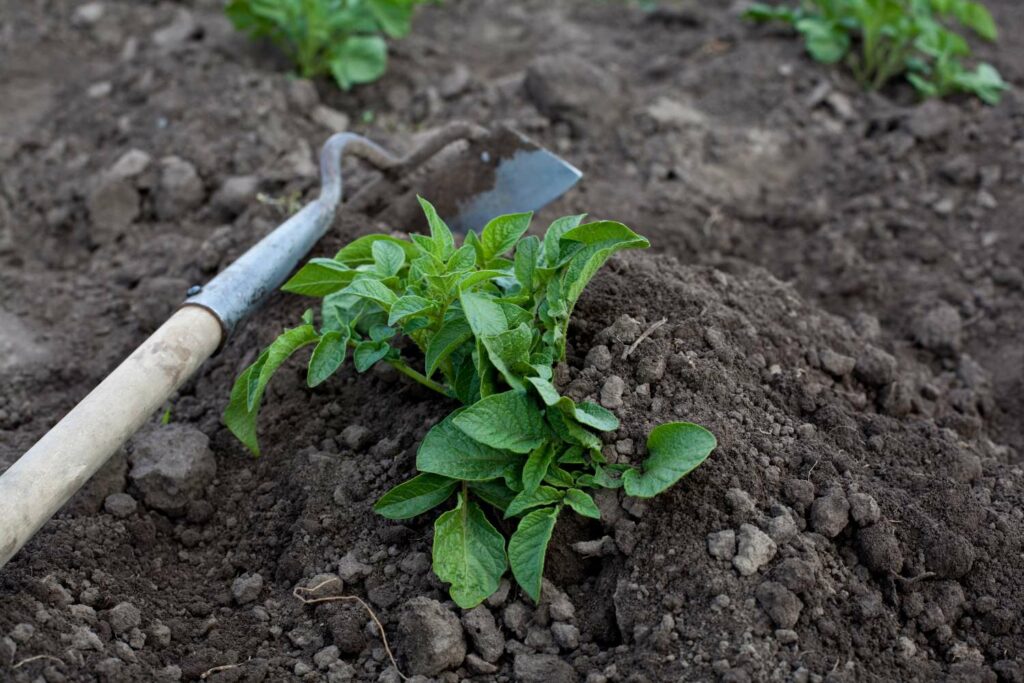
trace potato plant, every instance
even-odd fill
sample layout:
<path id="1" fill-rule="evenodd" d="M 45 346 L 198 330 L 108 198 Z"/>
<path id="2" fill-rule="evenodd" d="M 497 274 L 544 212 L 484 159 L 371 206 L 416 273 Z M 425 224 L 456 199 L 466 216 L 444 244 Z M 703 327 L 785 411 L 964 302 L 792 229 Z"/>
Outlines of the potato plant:
<path id="1" fill-rule="evenodd" d="M 257 455 L 256 423 L 262 395 L 269 379 L 282 362 L 303 346 L 314 346 L 307 369 L 308 385 L 317 386 L 338 370 L 350 352 L 356 371 L 364 372 L 378 362 L 387 363 L 418 383 L 463 404 L 431 429 L 419 447 L 416 459 L 418 475 L 387 492 L 373 508 L 389 519 L 408 519 L 454 499 L 454 505 L 435 520 L 433 571 L 447 583 L 454 601 L 467 609 L 493 594 L 508 567 L 527 595 L 539 600 L 546 549 L 559 515 L 569 509 L 588 518 L 601 517 L 590 490 L 622 487 L 629 496 L 652 497 L 670 487 L 707 457 L 717 444 L 710 432 L 690 422 L 658 425 L 648 437 L 648 457 L 641 468 L 606 462 L 598 433 L 617 430 L 619 419 L 600 405 L 563 396 L 552 382 L 554 365 L 565 357 L 567 327 L 573 308 L 591 278 L 615 251 L 648 247 L 648 241 L 619 222 L 583 222 L 583 215 L 556 219 L 543 238 L 524 236 L 532 219 L 529 213 L 505 215 L 491 220 L 478 235 L 470 231 L 461 246 L 430 204 L 421 200 L 431 235 L 412 234 L 408 240 L 378 233 L 360 238 L 341 249 L 333 259 L 314 258 L 285 284 L 283 290 L 323 299 L 317 326 L 312 309 L 305 313 L 302 324 L 281 334 L 236 381 L 224 419 L 234 434 Z M 507 542 L 485 511 L 486 505 L 516 527 Z M 398 342 L 405 338 L 419 351 L 415 359 L 402 354 Z"/>
<path id="2" fill-rule="evenodd" d="M 756 21 L 782 21 L 791 25 L 803 36 L 807 50 L 815 60 L 831 64 L 846 60 L 859 82 L 866 88 L 879 89 L 901 74 L 925 97 L 941 97 L 957 92 L 973 93 L 988 104 L 997 104 L 1007 86 L 996 69 L 988 63 L 980 63 L 973 70 L 966 67 L 962 60 L 970 55 L 970 46 L 964 38 L 949 27 L 955 23 L 966 27 L 985 40 L 996 41 L 998 31 L 992 16 L 982 4 L 969 0 L 804 0 L 796 6 L 755 3 L 746 10 L 745 16 Z"/>
<path id="3" fill-rule="evenodd" d="M 295 63 L 301 76 L 307 79 L 330 73 L 341 88 L 348 90 L 354 84 L 372 82 L 384 74 L 387 63 L 387 46 L 381 34 L 394 38 L 404 37 L 409 31 L 414 8 L 426 0 L 230 0 L 224 10 L 236 28 L 255 37 L 266 37 L 283 49 Z"/>

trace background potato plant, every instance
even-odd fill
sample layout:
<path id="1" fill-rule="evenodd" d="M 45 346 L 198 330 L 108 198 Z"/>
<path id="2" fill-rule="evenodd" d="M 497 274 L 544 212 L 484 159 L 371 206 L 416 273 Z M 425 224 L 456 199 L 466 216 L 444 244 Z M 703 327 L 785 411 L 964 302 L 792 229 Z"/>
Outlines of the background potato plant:
<path id="1" fill-rule="evenodd" d="M 970 55 L 969 43 L 950 27 L 957 24 L 966 27 L 985 40 L 995 41 L 999 32 L 989 11 L 981 3 L 970 0 L 804 0 L 797 6 L 754 3 L 744 15 L 755 21 L 782 21 L 791 25 L 803 36 L 807 50 L 815 60 L 830 64 L 845 61 L 859 82 L 866 88 L 879 89 L 901 74 L 925 97 L 942 97 L 958 91 L 973 94 L 990 104 L 998 103 L 1007 85 L 993 66 L 982 62 L 970 70 L 962 60 Z"/>
<path id="2" fill-rule="evenodd" d="M 641 469 L 605 461 L 598 433 L 617 430 L 619 419 L 600 405 L 563 396 L 552 382 L 554 365 L 565 358 L 567 326 L 574 307 L 590 279 L 615 251 L 648 247 L 648 241 L 620 223 L 608 221 L 583 223 L 584 216 L 568 216 L 552 222 L 543 239 L 525 235 L 532 217 L 529 213 L 505 215 L 488 222 L 479 236 L 470 231 L 461 246 L 429 202 L 421 200 L 431 235 L 412 234 L 408 240 L 378 233 L 360 238 L 341 249 L 333 259 L 314 258 L 282 287 L 286 291 L 322 299 L 319 316 L 308 309 L 300 326 L 284 331 L 236 381 L 224 419 L 232 432 L 257 455 L 256 425 L 260 402 L 269 379 L 285 359 L 304 346 L 313 346 L 306 375 L 309 386 L 318 386 L 338 370 L 349 354 L 359 373 L 383 361 L 424 386 L 463 404 L 430 430 L 416 452 L 417 475 L 380 497 L 373 509 L 389 519 L 407 519 L 454 500 L 435 522 L 432 569 L 448 584 L 454 602 L 468 609 L 493 594 L 508 567 L 527 595 L 539 600 L 546 550 L 558 517 L 568 509 L 589 518 L 601 517 L 590 490 L 622 487 L 629 496 L 652 497 L 665 490 L 702 462 L 716 446 L 714 436 L 692 423 L 667 423 L 654 428 L 647 441 L 648 457 Z M 516 528 L 507 541 L 484 508 Z M 402 340 L 408 340 L 418 353 L 415 360 L 402 354 Z"/>
<path id="3" fill-rule="evenodd" d="M 231 0 L 224 9 L 236 28 L 255 37 L 266 37 L 283 49 L 295 63 L 301 76 L 307 78 L 330 74 L 342 89 L 349 89 L 352 85 L 376 80 L 385 72 L 387 64 L 387 46 L 381 34 L 394 38 L 404 37 L 409 31 L 414 8 L 426 0 Z"/>

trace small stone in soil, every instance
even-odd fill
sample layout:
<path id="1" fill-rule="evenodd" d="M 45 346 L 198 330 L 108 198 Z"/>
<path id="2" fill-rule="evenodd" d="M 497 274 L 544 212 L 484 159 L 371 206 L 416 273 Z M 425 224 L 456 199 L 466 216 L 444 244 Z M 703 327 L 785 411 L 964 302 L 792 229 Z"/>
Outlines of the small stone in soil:
<path id="1" fill-rule="evenodd" d="M 813 588 L 815 584 L 814 570 L 808 562 L 797 558 L 786 558 L 772 569 L 770 576 L 772 580 L 784 585 L 788 589 L 797 593 L 807 592 Z"/>
<path id="2" fill-rule="evenodd" d="M 819 533 L 829 538 L 836 537 L 848 524 L 850 505 L 845 495 L 840 491 L 836 490 L 815 500 L 812 505 L 810 519 L 812 528 Z"/>
<path id="3" fill-rule="evenodd" d="M 504 611 L 503 620 L 506 627 L 519 638 L 524 638 L 527 632 L 527 628 L 531 617 L 530 610 L 525 604 L 517 601 L 508 606 Z"/>
<path id="4" fill-rule="evenodd" d="M 175 156 L 169 156 L 162 159 L 160 176 L 154 204 L 154 208 L 158 219 L 165 221 L 171 221 L 187 213 L 201 204 L 205 196 L 205 189 L 196 169 L 190 162 Z"/>
<path id="5" fill-rule="evenodd" d="M 220 209 L 229 216 L 233 217 L 243 212 L 252 202 L 255 198 L 260 185 L 260 180 L 254 175 L 228 177 L 212 197 L 211 202 L 216 208 Z"/>
<path id="6" fill-rule="evenodd" d="M 916 319 L 913 325 L 912 332 L 915 339 L 922 347 L 939 355 L 950 356 L 956 355 L 960 350 L 962 343 L 962 320 L 958 310 L 946 302 L 941 302 Z"/>
<path id="7" fill-rule="evenodd" d="M 497 625 L 491 612 L 485 606 L 479 606 L 463 613 L 461 622 L 475 649 L 486 662 L 496 662 L 503 652 L 505 645 L 505 639 Z"/>
<path id="8" fill-rule="evenodd" d="M 886 352 L 872 345 L 868 345 L 857 361 L 854 371 L 856 376 L 864 383 L 869 386 L 878 387 L 891 383 L 895 377 L 896 361 L 894 357 Z"/>
<path id="9" fill-rule="evenodd" d="M 802 510 L 805 509 L 813 503 L 815 494 L 815 486 L 810 480 L 802 479 L 789 479 L 784 484 L 784 496 L 787 501 L 798 509 Z"/>
<path id="10" fill-rule="evenodd" d="M 124 493 L 115 493 L 108 496 L 104 501 L 104 510 L 113 516 L 122 519 L 134 514 L 137 508 L 137 502 L 131 495 Z"/>
<path id="11" fill-rule="evenodd" d="M 594 368 L 602 372 L 606 372 L 611 368 L 612 362 L 612 357 L 608 347 L 602 344 L 592 347 L 588 352 L 585 359 L 585 366 Z"/>
<path id="12" fill-rule="evenodd" d="M 351 449 L 355 451 L 361 450 L 368 446 L 373 438 L 372 432 L 366 427 L 359 425 L 348 425 L 342 432 L 341 437 L 345 444 Z"/>
<path id="13" fill-rule="evenodd" d="M 743 524 L 740 528 L 738 539 L 738 550 L 736 555 L 733 559 L 733 565 L 742 576 L 748 576 L 754 574 L 762 566 L 771 560 L 777 551 L 777 547 L 774 541 L 757 527 L 750 524 Z"/>
<path id="14" fill-rule="evenodd" d="M 333 664 L 339 660 L 340 654 L 339 648 L 333 644 L 322 649 L 315 654 L 313 658 L 313 662 L 319 669 L 324 670 L 328 669 Z"/>
<path id="15" fill-rule="evenodd" d="M 185 510 L 190 498 L 199 496 L 216 474 L 216 461 L 209 447 L 209 439 L 205 434 L 194 427 L 184 424 L 173 424 L 154 428 L 141 433 L 134 440 L 135 449 L 131 459 L 133 464 L 129 477 L 142 494 L 143 500 L 148 506 L 171 515 L 181 515 Z"/>
<path id="16" fill-rule="evenodd" d="M 623 403 L 622 398 L 625 388 L 625 383 L 623 379 L 615 374 L 606 379 L 601 389 L 600 396 L 600 401 L 603 406 L 610 409 L 621 407 Z"/>
<path id="17" fill-rule="evenodd" d="M 736 535 L 734 530 L 730 529 L 709 533 L 707 539 L 708 552 L 714 557 L 718 559 L 727 561 L 732 560 L 736 553 Z"/>
<path id="18" fill-rule="evenodd" d="M 579 645 L 579 629 L 574 625 L 558 622 L 551 625 L 551 631 L 555 642 L 562 650 L 569 651 L 577 649 Z"/>
<path id="19" fill-rule="evenodd" d="M 482 675 L 490 675 L 495 673 L 499 670 L 497 666 L 486 661 L 474 653 L 466 655 L 465 664 L 471 672 Z"/>
<path id="20" fill-rule="evenodd" d="M 458 618 L 438 602 L 425 597 L 419 597 L 411 600 L 406 604 L 399 622 L 397 645 L 403 653 L 408 663 L 410 673 L 419 675 L 434 676 L 444 671 L 456 668 L 462 664 L 466 654 L 466 646 L 461 625 Z"/>
<path id="21" fill-rule="evenodd" d="M 843 355 L 829 349 L 824 349 L 819 353 L 819 357 L 822 367 L 831 375 L 838 378 L 844 377 L 852 372 L 855 366 L 856 362 L 854 358 L 849 356 Z"/>
<path id="22" fill-rule="evenodd" d="M 756 592 L 756 596 L 759 603 L 772 620 L 779 628 L 786 629 L 792 628 L 797 622 L 803 607 L 802 601 L 791 591 L 781 584 L 773 581 L 766 581 L 759 586 Z"/>
<path id="23" fill-rule="evenodd" d="M 752 497 L 744 490 L 737 488 L 729 488 L 726 493 L 726 503 L 733 515 L 739 520 L 746 520 L 753 516 L 756 510 L 756 504 Z"/>
<path id="24" fill-rule="evenodd" d="M 783 544 L 794 538 L 800 532 L 793 518 L 788 514 L 782 514 L 771 518 L 768 522 L 766 531 L 771 538 L 778 544 Z"/>
<path id="25" fill-rule="evenodd" d="M 263 588 L 264 582 L 263 577 L 258 573 L 252 574 L 245 574 L 235 579 L 232 584 L 231 588 L 232 594 L 237 604 L 244 605 L 253 602 L 258 599 Z"/>
<path id="26" fill-rule="evenodd" d="M 18 623 L 11 631 L 9 635 L 16 643 L 25 644 L 31 639 L 35 632 L 35 628 L 32 624 L 26 623 Z"/>
<path id="27" fill-rule="evenodd" d="M 348 116 L 342 112 L 324 105 L 319 105 L 314 107 L 311 113 L 312 120 L 319 124 L 332 133 L 344 132 L 348 129 L 350 121 Z"/>
<path id="28" fill-rule="evenodd" d="M 880 507 L 874 497 L 869 494 L 858 492 L 849 495 L 850 513 L 855 522 L 860 526 L 868 526 L 875 523 L 880 519 L 881 515 Z"/>
<path id="29" fill-rule="evenodd" d="M 129 602 L 121 602 L 106 612 L 105 619 L 109 624 L 114 632 L 119 635 L 127 632 L 141 624 L 142 619 L 140 610 Z"/>
<path id="30" fill-rule="evenodd" d="M 557 656 L 549 654 L 534 654 L 520 653 L 515 656 L 513 667 L 515 678 L 519 683 L 576 683 L 577 679 L 576 673 L 569 664 Z"/>
<path id="31" fill-rule="evenodd" d="M 354 552 L 349 551 L 340 561 L 338 567 L 338 575 L 344 582 L 353 583 L 362 580 L 371 574 L 372 568 L 368 565 L 359 561 L 356 557 Z"/>
<path id="32" fill-rule="evenodd" d="M 142 174 L 149 168 L 152 160 L 151 156 L 143 150 L 135 149 L 131 149 L 123 154 L 106 172 L 107 177 L 122 180 L 132 179 Z"/>

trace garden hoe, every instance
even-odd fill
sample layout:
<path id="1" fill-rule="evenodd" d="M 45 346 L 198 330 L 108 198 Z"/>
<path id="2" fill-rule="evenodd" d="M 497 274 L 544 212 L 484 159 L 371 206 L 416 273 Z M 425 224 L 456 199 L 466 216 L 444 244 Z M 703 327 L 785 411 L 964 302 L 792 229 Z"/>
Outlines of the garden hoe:
<path id="1" fill-rule="evenodd" d="M 437 131 L 409 156 L 397 158 L 364 137 L 342 132 L 327 139 L 320 156 L 322 186 L 319 198 L 304 207 L 204 286 L 192 288 L 183 306 L 0 477 L 0 567 L 2 567 L 24 544 L 223 343 L 237 323 L 274 291 L 329 229 L 342 196 L 341 161 L 346 154 L 359 157 L 381 173 L 345 203 L 347 207 L 395 226 L 411 229 L 416 203 L 414 188 L 426 190 L 453 229 L 465 232 L 500 214 L 538 209 L 561 195 L 579 181 L 580 171 L 506 127 L 490 132 L 467 123 L 454 123 Z"/>

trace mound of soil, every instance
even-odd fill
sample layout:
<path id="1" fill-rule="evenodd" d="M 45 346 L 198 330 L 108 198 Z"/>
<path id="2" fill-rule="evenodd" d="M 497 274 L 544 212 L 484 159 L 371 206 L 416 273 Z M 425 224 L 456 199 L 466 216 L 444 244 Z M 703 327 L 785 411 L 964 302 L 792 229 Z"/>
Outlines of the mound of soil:
<path id="1" fill-rule="evenodd" d="M 608 444 L 608 457 L 640 461 L 649 428 L 665 420 L 692 420 L 713 429 L 721 444 L 709 461 L 663 497 L 647 503 L 601 494 L 602 522 L 563 517 L 548 562 L 544 603 L 535 607 L 512 586 L 470 614 L 457 611 L 430 570 L 431 514 L 401 526 L 371 514 L 374 497 L 411 474 L 417 443 L 451 407 L 389 372 L 344 373 L 311 392 L 298 364 L 287 366 L 271 385 L 262 421 L 265 458 L 251 460 L 219 421 L 233 378 L 304 304 L 279 294 L 168 404 L 170 424 L 155 420 L 0 573 L 0 678 L 7 680 L 398 680 L 369 613 L 351 600 L 304 605 L 291 591 L 336 577 L 323 591 L 362 597 L 382 621 L 403 671 L 449 680 L 591 681 L 724 680 L 1022 680 L 1022 400 L 1024 381 L 1024 233 L 1020 229 L 1024 100 L 1014 91 L 995 109 L 967 100 L 918 106 L 900 86 L 883 95 L 862 95 L 844 76 L 810 63 L 788 34 L 746 26 L 726 6 L 676 5 L 649 14 L 616 3 L 456 0 L 424 9 L 382 81 L 351 93 L 291 78 L 274 52 L 234 35 L 215 0 L 180 3 L 0 3 L 0 291 L 0 468 L 14 460 L 171 312 L 190 284 L 205 281 L 316 191 L 314 150 L 344 122 L 400 151 L 446 120 L 510 121 L 585 169 L 585 182 L 540 217 L 582 212 L 625 221 L 667 254 L 614 259 L 579 304 L 559 382 L 569 394 L 614 405 L 624 425 Z M 1000 45 L 981 50 L 1011 81 L 1023 78 L 1024 37 L 1006 30 Z M 368 230 L 393 228 L 344 212 L 317 256 Z M 180 465 L 181 488 L 164 496 L 160 454 Z M 1004 27 L 1024 22 L 1015 0 L 989 2 Z M 623 358 L 636 336 L 663 319 L 667 321 Z M 357 188 L 367 176 L 355 165 L 347 176 Z"/>
<path id="2" fill-rule="evenodd" d="M 428 428 L 451 408 L 387 371 L 358 375 L 350 368 L 323 390 L 303 390 L 303 368 L 295 363 L 276 380 L 263 418 L 266 457 L 249 460 L 218 421 L 226 386 L 252 345 L 235 342 L 177 402 L 185 414 L 136 438 L 132 462 L 162 429 L 210 434 L 218 474 L 172 517 L 145 505 L 106 506 L 107 513 L 55 519 L 2 575 L 5 603 L 0 629 L 26 639 L 4 641 L 11 654 L 48 652 L 66 663 L 39 660 L 34 671 L 72 666 L 115 679 L 181 675 L 190 680 L 217 666 L 239 665 L 215 674 L 217 679 L 278 679 L 324 671 L 330 680 L 375 679 L 390 667 L 365 611 L 350 604 L 302 605 L 291 589 L 339 576 L 332 588 L 365 598 L 382 619 L 403 662 L 433 670 L 422 653 L 453 637 L 474 657 L 449 664 L 457 676 L 513 675 L 519 680 L 552 680 L 547 655 L 560 655 L 562 680 L 663 680 L 689 678 L 839 680 L 935 678 L 946 672 L 974 681 L 1018 668 L 1006 655 L 1017 643 L 1022 556 L 1020 471 L 1005 463 L 1006 452 L 977 437 L 974 420 L 991 396 L 959 375 L 940 378 L 910 358 L 897 359 L 878 346 L 872 325 L 853 326 L 805 304 L 790 287 L 761 272 L 739 278 L 708 268 L 686 268 L 669 258 L 642 256 L 614 260 L 582 299 L 572 328 L 569 357 L 558 373 L 566 393 L 612 405 L 624 424 L 608 441 L 609 458 L 637 462 L 649 429 L 666 420 L 691 418 L 716 432 L 721 444 L 709 461 L 665 496 L 647 503 L 603 493 L 601 523 L 567 517 L 560 522 L 547 569 L 549 594 L 537 608 L 513 586 L 475 612 L 459 614 L 428 567 L 432 514 L 401 525 L 374 516 L 371 501 L 412 472 L 416 447 Z M 424 597 L 440 602 L 455 624 L 422 616 Z M 668 320 L 624 359 L 625 352 L 648 326 Z M 402 635 L 404 619 L 421 619 L 428 631 Z M 164 449 L 195 449 L 179 434 L 162 442 Z M 149 502 L 133 469 L 128 493 Z"/>

